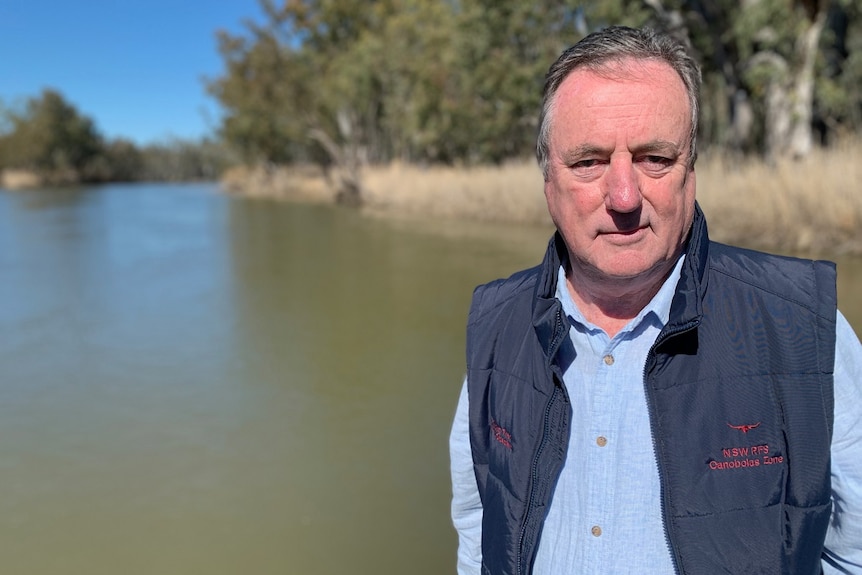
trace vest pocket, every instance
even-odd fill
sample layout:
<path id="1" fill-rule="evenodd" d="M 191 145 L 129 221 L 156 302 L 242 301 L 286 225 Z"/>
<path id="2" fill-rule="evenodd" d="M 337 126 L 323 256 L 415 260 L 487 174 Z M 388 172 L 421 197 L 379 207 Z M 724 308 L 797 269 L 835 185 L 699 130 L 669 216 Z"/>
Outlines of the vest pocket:
<path id="1" fill-rule="evenodd" d="M 736 510 L 765 508 L 785 500 L 784 493 L 788 478 L 788 467 L 794 463 L 788 457 L 781 409 L 773 393 L 769 378 L 756 376 L 732 381 L 701 381 L 657 391 L 657 449 L 661 468 L 669 491 L 666 503 L 674 516 L 699 516 Z"/>
<path id="2" fill-rule="evenodd" d="M 831 509 L 831 504 L 803 508 L 787 505 L 777 504 L 765 508 L 736 510 L 696 517 L 674 517 L 672 539 L 680 553 L 682 572 L 696 574 L 735 573 L 774 575 L 779 574 L 796 575 L 819 574 L 821 553 Z"/>

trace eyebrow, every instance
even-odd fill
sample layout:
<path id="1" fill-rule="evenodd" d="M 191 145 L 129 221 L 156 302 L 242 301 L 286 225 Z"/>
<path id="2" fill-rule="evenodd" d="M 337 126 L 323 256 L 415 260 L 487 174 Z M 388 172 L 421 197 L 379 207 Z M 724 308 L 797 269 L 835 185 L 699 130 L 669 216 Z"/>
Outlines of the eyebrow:
<path id="1" fill-rule="evenodd" d="M 560 157 L 565 164 L 571 164 L 585 157 L 596 156 L 606 156 L 610 155 L 610 150 L 593 144 L 582 144 L 566 150 L 561 153 Z"/>
<path id="2" fill-rule="evenodd" d="M 662 140 L 658 140 L 649 142 L 637 147 L 632 152 L 636 154 L 641 154 L 653 152 L 677 157 L 682 154 L 682 146 L 673 142 Z"/>
<path id="3" fill-rule="evenodd" d="M 571 164 L 583 158 L 593 156 L 609 156 L 613 150 L 608 148 L 604 148 L 598 145 L 587 143 L 570 148 L 561 153 L 560 157 L 564 163 Z M 654 140 L 635 147 L 632 151 L 633 155 L 656 153 L 679 157 L 682 153 L 682 147 L 678 144 L 670 141 L 662 140 Z"/>

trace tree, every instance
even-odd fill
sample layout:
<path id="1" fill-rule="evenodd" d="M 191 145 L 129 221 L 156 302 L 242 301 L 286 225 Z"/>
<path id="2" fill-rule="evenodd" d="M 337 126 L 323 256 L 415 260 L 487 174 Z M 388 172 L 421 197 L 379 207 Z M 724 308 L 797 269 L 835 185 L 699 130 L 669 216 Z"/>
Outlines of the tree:
<path id="1" fill-rule="evenodd" d="M 369 9 L 362 3 L 340 0 L 316 2 L 289 1 L 278 6 L 269 1 L 262 2 L 267 21 L 261 25 L 247 22 L 248 36 L 232 36 L 223 32 L 219 36 L 220 51 L 227 64 L 227 75 L 210 83 L 210 90 L 228 111 L 221 133 L 248 160 L 267 164 L 306 159 L 316 160 L 327 168 L 333 165 L 339 180 L 339 195 L 345 202 L 359 203 L 358 165 L 367 151 L 363 144 L 364 128 L 376 128 L 376 122 L 367 116 L 374 113 L 376 79 L 354 71 L 355 63 L 344 58 L 342 52 L 356 57 L 355 45 L 362 31 L 369 33 L 379 6 L 375 4 Z"/>
<path id="2" fill-rule="evenodd" d="M 830 139 L 843 137 L 857 132 L 862 128 L 862 92 L 859 88 L 862 84 L 862 0 L 837 0 L 830 4 L 825 29 L 823 34 L 822 55 L 818 62 L 815 96 L 814 123 L 821 140 L 828 143 Z"/>
<path id="3" fill-rule="evenodd" d="M 704 82 L 700 134 L 702 148 L 711 145 L 744 153 L 761 152 L 770 157 L 805 154 L 812 144 L 812 125 L 823 133 L 858 129 L 862 123 L 860 35 L 862 0 L 744 0 L 741 5 L 734 0 L 608 0 L 600 3 L 575 0 L 527 2 L 509 0 L 263 0 L 264 22 L 247 24 L 244 35 L 221 34 L 219 42 L 227 73 L 211 82 L 210 89 L 226 110 L 221 133 L 249 161 L 265 164 L 316 161 L 330 172 L 344 201 L 358 202 L 361 196 L 360 167 L 367 163 L 400 160 L 417 163 L 472 163 L 498 162 L 532 154 L 544 74 L 558 54 L 585 34 L 611 24 L 646 25 L 665 30 L 687 44 L 702 65 Z"/>
<path id="4" fill-rule="evenodd" d="M 812 148 L 812 125 L 814 105 L 815 81 L 814 75 L 820 40 L 826 20 L 826 2 L 785 0 L 748 0 L 743 7 L 744 18 L 736 18 L 734 33 L 742 66 L 742 77 L 750 93 L 754 94 L 762 106 L 763 138 L 763 150 L 767 158 L 774 159 L 786 156 L 805 156 Z"/>
<path id="5" fill-rule="evenodd" d="M 31 170 L 63 179 L 79 179 L 86 166 L 102 152 L 104 144 L 91 119 L 82 115 L 55 90 L 45 89 L 40 97 L 28 99 L 22 112 L 7 112 L 8 132 L 3 138 L 3 167 Z"/>
<path id="6" fill-rule="evenodd" d="M 308 70 L 305 62 L 279 43 L 270 31 L 254 27 L 252 38 L 232 36 L 224 32 L 219 33 L 219 50 L 226 63 L 227 74 L 209 83 L 208 89 L 220 102 L 227 112 L 221 130 L 222 137 L 236 148 L 248 163 L 285 163 L 303 159 L 300 143 L 305 133 L 304 117 L 307 112 L 303 109 L 312 97 L 307 91 L 309 85 Z"/>
<path id="7" fill-rule="evenodd" d="M 458 33 L 463 43 L 460 63 L 465 72 L 462 103 L 468 130 L 462 135 L 471 143 L 465 146 L 475 162 L 500 162 L 508 158 L 530 154 L 534 150 L 543 81 L 549 66 L 563 50 L 583 35 L 577 25 L 581 2 L 522 2 L 518 0 L 464 0 Z"/>

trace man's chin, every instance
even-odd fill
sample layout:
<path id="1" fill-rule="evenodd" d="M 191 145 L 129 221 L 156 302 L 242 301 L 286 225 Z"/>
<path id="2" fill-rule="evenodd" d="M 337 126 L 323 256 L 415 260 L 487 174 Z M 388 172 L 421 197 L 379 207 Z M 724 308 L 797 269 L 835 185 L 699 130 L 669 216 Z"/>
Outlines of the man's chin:
<path id="1" fill-rule="evenodd" d="M 662 282 L 672 267 L 672 262 L 663 261 L 655 262 L 648 262 L 641 260 L 627 260 L 594 267 L 588 273 L 594 281 L 607 283 L 608 286 L 621 286 L 629 284 L 656 283 Z"/>

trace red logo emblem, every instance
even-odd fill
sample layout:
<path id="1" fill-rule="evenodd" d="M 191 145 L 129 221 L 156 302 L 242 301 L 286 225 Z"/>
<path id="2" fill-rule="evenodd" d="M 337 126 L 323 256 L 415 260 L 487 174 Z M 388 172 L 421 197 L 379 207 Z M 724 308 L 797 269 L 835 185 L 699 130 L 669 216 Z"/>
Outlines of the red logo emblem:
<path id="1" fill-rule="evenodd" d="M 492 419 L 490 423 L 491 428 L 493 432 L 494 439 L 505 447 L 510 450 L 512 449 L 512 443 L 511 445 L 512 438 L 510 433 L 506 429 L 499 425 L 496 421 Z"/>
<path id="2" fill-rule="evenodd" d="M 736 429 L 742 431 L 743 433 L 747 433 L 752 430 L 760 426 L 761 422 L 753 424 L 737 425 L 732 425 L 729 423 L 726 424 L 731 428 Z"/>

